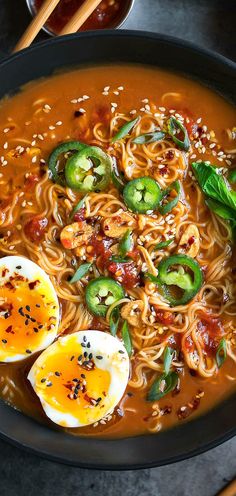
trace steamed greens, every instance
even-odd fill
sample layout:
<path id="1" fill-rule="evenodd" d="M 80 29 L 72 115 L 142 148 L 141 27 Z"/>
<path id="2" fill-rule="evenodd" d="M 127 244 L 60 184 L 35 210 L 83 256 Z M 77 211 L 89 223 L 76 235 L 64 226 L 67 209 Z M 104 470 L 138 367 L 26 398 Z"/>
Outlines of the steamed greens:
<path id="1" fill-rule="evenodd" d="M 229 221 L 233 232 L 235 233 L 236 227 L 236 192 L 230 186 L 226 178 L 218 173 L 217 168 L 205 162 L 195 162 L 191 164 L 199 185 L 206 197 L 206 204 L 212 211 L 222 218 Z"/>

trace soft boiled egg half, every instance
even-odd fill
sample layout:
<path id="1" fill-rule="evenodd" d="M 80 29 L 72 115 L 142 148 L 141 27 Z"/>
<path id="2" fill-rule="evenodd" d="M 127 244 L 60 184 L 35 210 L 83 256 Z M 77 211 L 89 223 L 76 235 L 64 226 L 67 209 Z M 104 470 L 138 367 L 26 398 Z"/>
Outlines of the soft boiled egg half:
<path id="1" fill-rule="evenodd" d="M 44 349 L 52 343 L 57 335 L 59 322 L 59 305 L 57 296 L 52 284 L 47 274 L 36 264 L 28 259 L 18 256 L 8 256 L 0 259 L 0 362 L 14 362 L 25 358 L 31 354 Z"/>
<path id="2" fill-rule="evenodd" d="M 129 357 L 121 341 L 107 333 L 95 330 L 81 331 L 61 337 L 41 354 L 32 367 L 29 373 L 28 378 L 38 397 L 47 416 L 55 423 L 65 427 L 80 427 L 95 423 L 113 411 L 123 395 L 127 385 L 129 374 Z"/>

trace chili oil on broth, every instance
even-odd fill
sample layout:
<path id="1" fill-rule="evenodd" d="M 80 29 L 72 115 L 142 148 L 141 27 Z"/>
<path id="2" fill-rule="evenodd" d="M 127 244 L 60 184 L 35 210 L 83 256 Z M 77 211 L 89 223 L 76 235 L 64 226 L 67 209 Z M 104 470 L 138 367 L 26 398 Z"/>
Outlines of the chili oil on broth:
<path id="1" fill-rule="evenodd" d="M 188 168 L 188 163 L 201 159 L 209 160 L 218 167 L 231 168 L 235 158 L 230 152 L 218 154 L 218 150 L 230 150 L 235 147 L 226 132 L 235 126 L 235 110 L 219 96 L 195 82 L 167 72 L 134 66 L 108 66 L 85 69 L 59 75 L 29 85 L 13 98 L 2 102 L 0 116 L 1 184 L 0 230 L 1 236 L 0 255 L 23 255 L 38 263 L 50 276 L 60 301 L 61 309 L 60 334 L 96 328 L 109 332 L 107 320 L 90 315 L 84 301 L 84 290 L 87 278 L 73 285 L 68 282 L 78 265 L 100 253 L 89 278 L 96 277 L 105 270 L 97 237 L 91 239 L 95 248 L 85 252 L 88 244 L 83 243 L 76 252 L 64 249 L 60 240 L 61 230 L 70 223 L 70 213 L 83 195 L 53 183 L 48 176 L 47 159 L 52 150 L 61 142 L 75 140 L 99 146 L 116 158 L 118 169 L 125 171 L 127 181 L 150 174 L 163 189 L 179 178 L 184 190 L 184 201 L 180 202 L 163 224 L 161 215 L 149 222 L 148 215 L 132 215 L 132 235 L 135 241 L 134 266 L 155 274 L 155 268 L 162 259 L 177 252 L 181 237 L 188 225 L 197 224 L 200 236 L 200 250 L 196 257 L 203 269 L 205 282 L 197 297 L 184 308 L 171 309 L 157 293 L 155 286 L 149 281 L 139 286 L 139 277 L 132 279 L 131 287 L 127 288 L 127 296 L 143 303 L 140 325 L 130 326 L 134 350 L 131 360 L 131 377 L 125 394 L 109 422 L 68 431 L 73 434 L 86 434 L 106 436 L 134 435 L 172 426 L 207 410 L 235 390 L 234 340 L 228 341 L 230 354 L 219 371 L 213 367 L 216 347 L 223 334 L 231 338 L 235 329 L 235 295 L 227 296 L 233 285 L 230 233 L 226 223 L 212 214 L 204 204 L 202 194 Z M 36 355 L 19 363 L 1 364 L 1 395 L 3 399 L 30 416 L 53 425 L 46 417 L 27 379 L 27 375 L 35 359 Z M 133 147 L 130 139 L 163 124 L 167 114 L 185 117 L 183 123 L 198 132 L 198 138 L 191 139 L 192 147 L 190 154 L 181 151 L 170 141 Z M 180 389 L 165 396 L 158 402 L 146 402 L 146 396 L 154 378 L 163 372 L 163 353 L 167 343 L 181 351 L 171 365 L 180 375 Z M 114 186 L 110 185 L 105 192 L 88 194 L 84 212 L 80 212 L 92 225 L 109 220 L 115 212 L 120 211 L 125 205 Z M 111 145 L 109 140 L 123 124 L 139 115 L 142 119 L 127 138 Z M 200 346 L 206 353 L 207 363 L 201 373 L 190 358 L 190 354 L 194 349 L 201 330 Z M 158 252 L 155 260 L 150 257 L 154 245 L 172 236 L 176 239 L 170 246 Z M 212 310 L 216 321 L 206 322 L 206 316 Z M 203 343 L 206 339 L 213 344 L 207 348 Z M 196 331 L 198 323 L 203 321 L 202 329 Z M 117 244 L 117 239 L 113 238 L 112 244 Z M 113 271 L 108 276 L 116 277 Z"/>

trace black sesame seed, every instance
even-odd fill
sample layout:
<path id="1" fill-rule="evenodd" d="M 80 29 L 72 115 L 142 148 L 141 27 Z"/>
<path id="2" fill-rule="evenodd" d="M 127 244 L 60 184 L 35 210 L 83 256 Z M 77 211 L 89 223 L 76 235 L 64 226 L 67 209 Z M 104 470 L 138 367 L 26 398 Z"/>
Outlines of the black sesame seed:
<path id="1" fill-rule="evenodd" d="M 86 347 L 86 344 L 85 343 L 81 343 L 82 348 L 83 347 Z"/>
<path id="2" fill-rule="evenodd" d="M 57 371 L 56 370 L 55 375 L 59 377 L 61 375 L 60 372 Z"/>
<path id="3" fill-rule="evenodd" d="M 51 387 L 52 386 L 52 382 L 48 382 L 50 383 L 47 383 L 47 387 Z"/>
<path id="4" fill-rule="evenodd" d="M 30 306 L 28 305 L 26 305 L 26 310 L 30 312 Z"/>
<path id="5" fill-rule="evenodd" d="M 93 356 L 91 352 L 88 357 L 90 360 L 91 360 Z"/>
<path id="6" fill-rule="evenodd" d="M 31 350 L 27 349 L 26 348 L 26 353 L 31 354 L 33 352 Z"/>
<path id="7" fill-rule="evenodd" d="M 85 358 L 89 355 L 88 354 L 87 352 L 84 352 L 84 356 Z"/>
<path id="8" fill-rule="evenodd" d="M 71 382 L 75 382 L 78 383 L 80 381 L 76 378 L 75 378 L 71 380 L 73 381 Z"/>
<path id="9" fill-rule="evenodd" d="M 78 361 L 81 361 L 82 360 L 82 356 L 81 354 L 78 358 Z"/>
<path id="10" fill-rule="evenodd" d="M 81 377 L 85 379 L 86 375 L 85 377 L 85 373 L 84 375 L 82 372 Z"/>
<path id="11" fill-rule="evenodd" d="M 41 384 L 42 383 L 46 382 L 46 378 L 42 378 L 41 380 Z"/>
<path id="12" fill-rule="evenodd" d="M 29 319 L 26 319 L 25 322 L 26 327 L 29 323 Z"/>
<path id="13" fill-rule="evenodd" d="M 117 351 L 122 354 L 124 354 L 124 351 L 122 350 Z"/>
<path id="14" fill-rule="evenodd" d="M 71 355 L 70 361 L 73 361 L 74 357 L 75 358 L 74 354 L 72 357 Z"/>
<path id="15" fill-rule="evenodd" d="M 44 328 L 43 327 L 43 324 L 41 324 L 37 327 L 40 329 Z"/>
<path id="16" fill-rule="evenodd" d="M 40 308 L 40 304 L 38 304 L 34 305 L 38 308 Z"/>
<path id="17" fill-rule="evenodd" d="M 36 321 L 36 319 L 31 317 L 31 320 L 34 324 Z"/>
<path id="18" fill-rule="evenodd" d="M 18 311 L 22 316 L 24 316 L 23 307 L 20 307 Z"/>
<path id="19" fill-rule="evenodd" d="M 87 341 L 87 337 L 85 336 L 83 336 L 83 341 L 86 342 Z"/>
<path id="20" fill-rule="evenodd" d="M 102 399 L 101 397 L 98 398 L 97 398 L 96 402 L 97 401 L 98 404 Z"/>
<path id="21" fill-rule="evenodd" d="M 99 360 L 103 359 L 104 358 L 100 355 L 98 355 L 95 357 Z"/>
<path id="22" fill-rule="evenodd" d="M 91 346 L 90 342 L 87 343 L 87 348 L 90 348 Z"/>
<path id="23" fill-rule="evenodd" d="M 38 328 L 34 327 L 33 329 L 35 333 L 38 333 Z"/>
<path id="24" fill-rule="evenodd" d="M 17 268 L 15 269 L 21 270 L 22 267 L 19 265 L 15 267 Z"/>
<path id="25" fill-rule="evenodd" d="M 2 339 L 2 341 L 5 345 L 7 342 L 7 340 L 6 339 Z"/>
<path id="26" fill-rule="evenodd" d="M 25 316 L 28 320 L 29 319 L 31 318 L 29 314 L 25 314 Z"/>

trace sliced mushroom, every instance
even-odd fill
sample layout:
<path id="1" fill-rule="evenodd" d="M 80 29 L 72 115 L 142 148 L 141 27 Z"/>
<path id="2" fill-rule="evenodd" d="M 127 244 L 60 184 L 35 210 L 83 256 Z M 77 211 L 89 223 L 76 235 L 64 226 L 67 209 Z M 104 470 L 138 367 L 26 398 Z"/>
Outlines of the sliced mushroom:
<path id="1" fill-rule="evenodd" d="M 143 305 L 144 305 L 142 300 L 134 300 L 136 301 L 131 301 L 131 302 L 124 305 L 121 310 L 121 315 L 123 319 L 127 320 L 129 324 L 135 327 L 139 327 L 142 323 L 141 314 L 143 310 Z"/>
<path id="2" fill-rule="evenodd" d="M 103 220 L 102 225 L 103 230 L 106 235 L 113 238 L 118 238 L 125 234 L 125 232 L 129 229 L 133 230 L 134 229 L 135 229 L 137 225 L 137 221 L 130 214 L 126 212 L 124 212 L 116 216 L 107 218 Z"/>
<path id="3" fill-rule="evenodd" d="M 76 222 L 65 227 L 63 229 L 61 232 L 60 237 L 61 242 L 65 248 L 69 249 L 73 249 L 85 243 L 89 240 L 93 233 L 93 228 L 84 221 L 79 221 L 81 222 Z"/>
<path id="4" fill-rule="evenodd" d="M 184 253 L 194 258 L 197 256 L 200 248 L 200 238 L 199 231 L 196 225 L 192 224 L 191 224 L 186 227 L 186 228 L 179 242 L 178 248 L 178 252 L 180 253 Z"/>

